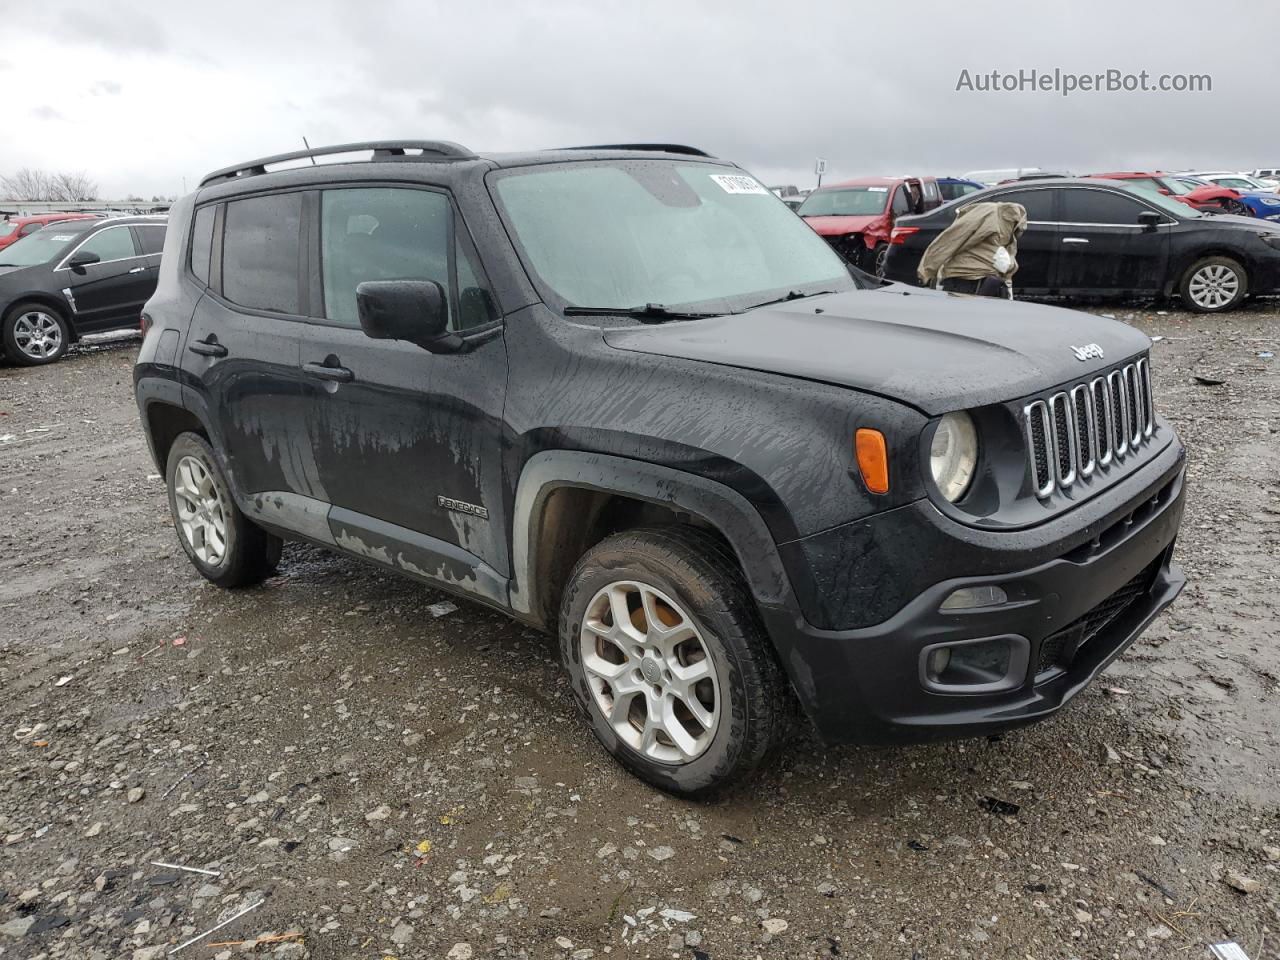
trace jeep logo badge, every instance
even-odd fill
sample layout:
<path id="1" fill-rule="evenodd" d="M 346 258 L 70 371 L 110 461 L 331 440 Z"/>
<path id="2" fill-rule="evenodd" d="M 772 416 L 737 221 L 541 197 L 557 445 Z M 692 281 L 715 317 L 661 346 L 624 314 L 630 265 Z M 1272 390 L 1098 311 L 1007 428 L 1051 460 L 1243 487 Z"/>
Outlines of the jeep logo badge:
<path id="1" fill-rule="evenodd" d="M 1103 359 L 1104 355 L 1103 349 L 1097 343 L 1090 343 L 1083 346 L 1070 346 L 1075 356 L 1080 361 L 1085 361 L 1092 358 Z"/>

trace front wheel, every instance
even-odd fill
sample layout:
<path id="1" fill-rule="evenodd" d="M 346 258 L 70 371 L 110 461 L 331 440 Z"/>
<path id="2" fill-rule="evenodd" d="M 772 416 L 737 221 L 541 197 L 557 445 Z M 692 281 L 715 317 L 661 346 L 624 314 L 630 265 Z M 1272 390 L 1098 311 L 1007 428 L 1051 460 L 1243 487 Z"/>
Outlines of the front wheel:
<path id="1" fill-rule="evenodd" d="M 171 446 L 167 461 L 166 480 L 172 518 L 184 551 L 201 575 L 219 586 L 231 588 L 258 584 L 273 573 L 281 557 L 282 540 L 254 524 L 242 514 L 232 499 L 228 484 L 208 442 L 198 434 L 187 432 L 179 435 Z"/>
<path id="2" fill-rule="evenodd" d="M 5 315 L 1 332 L 5 354 L 16 364 L 28 366 L 49 364 L 59 360 L 65 354 L 70 342 L 70 332 L 67 322 L 60 312 L 42 303 L 27 302 L 18 304 Z"/>
<path id="3" fill-rule="evenodd" d="M 560 618 L 561 651 L 575 697 L 596 738 L 630 772 L 661 789 L 687 796 L 709 795 L 740 780 L 759 767 L 785 739 L 794 712 L 791 694 L 731 552 L 716 538 L 692 528 L 662 527 L 618 533 L 589 550 L 574 568 L 563 596 Z"/>
<path id="4" fill-rule="evenodd" d="M 1205 257 L 1191 265 L 1183 275 L 1179 289 L 1182 301 L 1191 311 L 1203 313 L 1217 313 L 1231 309 L 1240 304 L 1248 296 L 1248 276 L 1242 265 L 1231 258 L 1219 256 Z"/>

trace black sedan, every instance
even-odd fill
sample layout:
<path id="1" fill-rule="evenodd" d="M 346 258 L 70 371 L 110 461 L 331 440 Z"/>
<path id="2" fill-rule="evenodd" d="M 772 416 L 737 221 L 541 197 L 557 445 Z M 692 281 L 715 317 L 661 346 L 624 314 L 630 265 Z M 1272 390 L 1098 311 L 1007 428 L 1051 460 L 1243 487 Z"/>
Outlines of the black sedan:
<path id="1" fill-rule="evenodd" d="M 155 290 L 165 233 L 165 219 L 152 217 L 124 217 L 108 219 L 88 219 L 55 223 L 0 250 L 0 338 L 6 358 L 20 365 L 47 364 L 62 358 L 69 345 L 84 334 L 138 326 L 143 305 Z"/>
<path id="2" fill-rule="evenodd" d="M 1079 179 L 1058 180 L 1012 184 L 972 194 L 923 215 L 899 218 L 893 233 L 883 273 L 887 279 L 917 284 L 916 268 L 926 248 L 966 205 L 980 201 L 1016 202 L 1027 208 L 1028 228 L 1018 243 L 1018 271 L 1013 281 L 1018 296 L 1179 296 L 1188 309 L 1212 314 L 1234 308 L 1250 295 L 1280 293 L 1280 226 L 1252 218 L 1205 214 L 1160 194 L 1130 190 L 1117 181 Z"/>

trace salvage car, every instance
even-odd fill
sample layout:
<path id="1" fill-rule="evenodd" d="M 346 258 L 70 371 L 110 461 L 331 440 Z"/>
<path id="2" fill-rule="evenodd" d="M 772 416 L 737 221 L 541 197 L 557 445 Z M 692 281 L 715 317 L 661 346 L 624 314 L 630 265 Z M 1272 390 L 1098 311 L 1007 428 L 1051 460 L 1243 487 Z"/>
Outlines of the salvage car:
<path id="1" fill-rule="evenodd" d="M 0 224 L 0 250 L 37 231 L 50 224 L 70 220 L 95 218 L 94 214 L 68 213 L 56 213 L 39 215 L 18 215 L 6 217 Z"/>
<path id="2" fill-rule="evenodd" d="M 865 178 L 846 181 L 814 190 L 796 212 L 849 263 L 871 273 L 879 273 L 895 221 L 900 216 L 934 210 L 943 200 L 936 178 Z"/>
<path id="3" fill-rule="evenodd" d="M 885 266 L 886 279 L 917 283 L 916 268 L 927 247 L 965 204 L 980 201 L 1016 202 L 1027 208 L 1028 228 L 1018 241 L 1015 292 L 1024 296 L 1179 296 L 1185 307 L 1196 312 L 1217 313 L 1238 307 L 1249 295 L 1280 293 L 1280 225 L 1247 217 L 1204 214 L 1157 192 L 1125 189 L 1119 182 L 1099 179 L 1053 180 L 991 189 L 947 205 L 928 215 L 900 219 L 895 228 Z"/>
<path id="4" fill-rule="evenodd" d="M 1151 172 L 1127 171 L 1088 174 L 1088 178 L 1120 181 L 1131 189 L 1162 194 L 1203 212 L 1235 214 L 1245 216 L 1250 215 L 1250 210 L 1242 201 L 1238 191 L 1183 175 L 1173 175 L 1160 171 Z"/>
<path id="5" fill-rule="evenodd" d="M 139 326 L 142 306 L 155 289 L 165 233 L 165 218 L 147 217 L 81 218 L 57 223 L 32 234 L 0 251 L 0 340 L 6 358 L 17 365 L 41 365 L 59 361 L 71 344 L 85 334 Z"/>
<path id="6" fill-rule="evenodd" d="M 133 379 L 142 426 L 165 481 L 178 542 L 202 577 L 229 589 L 270 577 L 285 539 L 311 542 L 486 605 L 558 636 L 570 694 L 597 740 L 629 771 L 665 790 L 697 796 L 745 779 L 784 743 L 798 706 L 829 742 L 890 743 L 989 733 L 1047 717 L 1077 694 L 1136 638 L 1185 583 L 1171 556 L 1183 508 L 1184 448 L 1153 400 L 1148 337 L 1118 322 L 1046 306 L 976 300 L 881 284 L 852 269 L 748 172 L 691 147 L 630 145 L 482 156 L 449 141 L 345 144 L 254 160 L 215 171 L 176 205 Z"/>

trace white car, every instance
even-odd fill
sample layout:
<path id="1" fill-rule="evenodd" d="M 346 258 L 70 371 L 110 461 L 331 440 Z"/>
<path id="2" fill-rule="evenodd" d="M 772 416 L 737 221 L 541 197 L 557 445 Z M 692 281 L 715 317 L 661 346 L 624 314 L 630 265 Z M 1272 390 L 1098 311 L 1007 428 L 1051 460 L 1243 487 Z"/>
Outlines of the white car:
<path id="1" fill-rule="evenodd" d="M 1220 186 L 1240 190 L 1250 190 L 1268 192 L 1276 192 L 1277 184 L 1273 181 L 1264 181 L 1246 173 L 1225 171 L 1208 171 L 1204 172 L 1190 172 L 1184 175 L 1193 177 Z"/>
<path id="2" fill-rule="evenodd" d="M 1265 182 L 1274 184 L 1280 188 L 1280 167 L 1276 168 L 1259 168 L 1252 171 L 1251 176 L 1255 179 Z"/>

